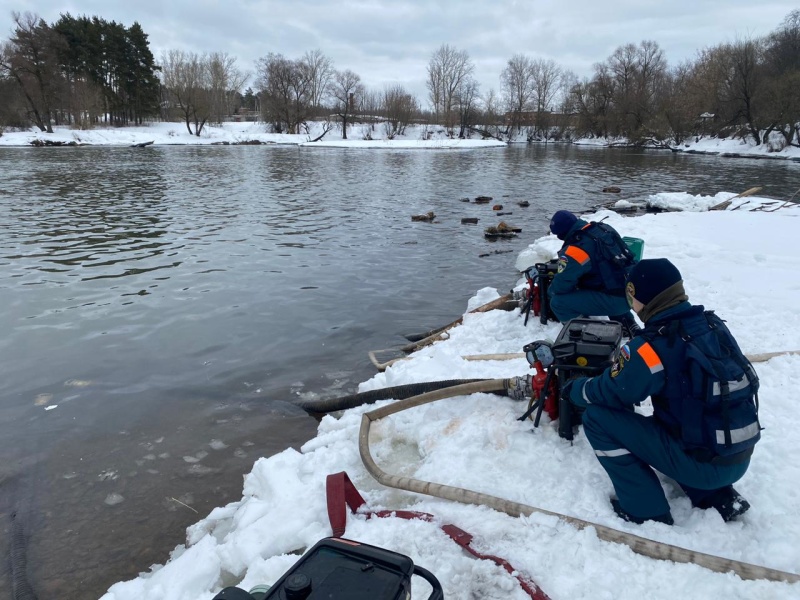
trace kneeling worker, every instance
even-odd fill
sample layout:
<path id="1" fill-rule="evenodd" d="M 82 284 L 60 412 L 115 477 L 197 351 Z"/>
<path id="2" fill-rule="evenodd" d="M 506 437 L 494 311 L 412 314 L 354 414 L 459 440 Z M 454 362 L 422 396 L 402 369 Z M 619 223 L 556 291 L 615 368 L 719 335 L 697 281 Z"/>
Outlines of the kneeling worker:
<path id="1" fill-rule="evenodd" d="M 565 243 L 558 253 L 558 268 L 547 290 L 551 309 L 562 323 L 574 318 L 584 316 L 606 316 L 622 324 L 624 332 L 630 337 L 640 329 L 630 312 L 624 293 L 625 276 L 635 259 L 616 231 L 608 225 L 585 221 L 568 211 L 559 209 L 550 220 L 550 231 Z"/>
<path id="2" fill-rule="evenodd" d="M 584 408 L 582 419 L 585 434 L 601 464 L 610 477 L 617 497 L 610 501 L 617 515 L 635 524 L 650 520 L 673 523 L 669 504 L 654 469 L 678 482 L 695 508 L 715 508 L 726 522 L 746 512 L 750 505 L 731 486 L 746 473 L 754 446 L 760 437 L 756 400 L 758 377 L 720 317 L 688 302 L 680 272 L 669 260 L 661 258 L 642 260 L 631 269 L 625 290 L 633 308 L 646 325 L 641 333 L 621 348 L 617 363 L 597 377 L 573 379 L 563 391 L 574 405 Z M 654 413 L 650 418 L 634 411 L 633 406 L 651 396 Z"/>

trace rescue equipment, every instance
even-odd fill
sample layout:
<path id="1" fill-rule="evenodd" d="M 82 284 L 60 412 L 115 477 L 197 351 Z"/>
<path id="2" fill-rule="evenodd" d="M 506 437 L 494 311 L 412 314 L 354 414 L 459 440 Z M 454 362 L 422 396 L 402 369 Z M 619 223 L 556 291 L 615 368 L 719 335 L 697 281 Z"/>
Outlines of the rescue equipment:
<path id="1" fill-rule="evenodd" d="M 558 323 L 558 319 L 550 307 L 548 293 L 549 286 L 558 269 L 558 261 L 554 259 L 544 263 L 537 263 L 523 272 L 526 279 L 527 287 L 517 292 L 512 292 L 514 298 L 520 302 L 521 313 L 525 316 L 524 325 L 526 326 L 532 309 L 535 316 L 539 316 L 541 324 L 546 324 L 551 320 Z"/>
<path id="2" fill-rule="evenodd" d="M 555 342 L 551 344 L 545 341 L 536 341 L 522 348 L 530 365 L 536 372 L 531 386 L 533 390 L 528 410 L 518 420 L 522 421 L 528 418 L 536 411 L 534 426 L 538 427 L 543 409 L 552 420 L 558 419 L 558 432 L 560 437 L 571 441 L 574 436 L 574 427 L 581 423 L 581 412 L 571 404 L 563 389 L 573 378 L 598 375 L 616 362 L 622 337 L 621 325 L 617 322 L 578 318 L 564 324 Z M 547 354 L 542 348 L 550 349 L 552 360 L 548 360 Z"/>
<path id="3" fill-rule="evenodd" d="M 594 242 L 596 253 L 591 262 L 591 272 L 597 282 L 601 284 L 603 291 L 613 295 L 624 295 L 626 273 L 637 261 L 635 255 L 613 227 L 601 222 L 591 222 L 589 225 L 577 231 L 565 241 L 565 244 L 576 243 L 580 242 L 585 235 Z"/>
<path id="4" fill-rule="evenodd" d="M 759 379 L 751 363 L 741 350 L 725 324 L 713 311 L 703 311 L 702 307 L 692 307 L 695 317 L 702 315 L 705 319 L 695 320 L 676 319 L 645 328 L 641 335 L 651 343 L 669 376 L 663 393 L 653 397 L 655 416 L 698 460 L 723 464 L 741 462 L 748 459 L 760 437 L 761 428 L 758 419 L 758 399 Z"/>
<path id="5" fill-rule="evenodd" d="M 213 600 L 304 600 L 314 598 L 350 600 L 395 600 L 411 598 L 411 576 L 416 575 L 426 580 L 434 588 L 427 600 L 442 600 L 444 596 L 442 586 L 432 573 L 414 564 L 409 557 L 386 549 L 342 538 L 333 537 L 322 539 L 303 555 L 300 560 L 273 585 L 266 589 L 263 585 L 258 592 L 252 590 L 248 593 L 236 587 L 227 587 L 215 596 Z"/>
<path id="6" fill-rule="evenodd" d="M 481 392 L 495 393 L 507 389 L 508 380 L 488 380 L 439 390 L 390 404 L 363 414 L 359 436 L 359 453 L 367 470 L 381 485 L 468 504 L 482 505 L 514 517 L 536 513 L 552 516 L 581 530 L 591 527 L 599 539 L 627 545 L 633 552 L 653 558 L 678 563 L 692 563 L 719 573 L 733 572 L 744 580 L 762 579 L 792 583 L 800 582 L 800 575 L 711 555 L 655 541 L 569 516 L 470 490 L 386 473 L 375 462 L 369 450 L 370 429 L 371 423 L 402 411 L 446 398 Z"/>
<path id="7" fill-rule="evenodd" d="M 345 471 L 326 476 L 326 490 L 328 514 L 334 536 L 340 537 L 345 534 L 347 518 L 345 504 L 352 513 L 367 517 L 396 518 L 434 522 L 435 516 L 428 513 L 418 511 L 396 510 L 367 511 L 365 501 L 353 484 Z M 479 559 L 492 561 L 517 579 L 522 589 L 534 600 L 551 600 L 532 579 L 523 575 L 506 560 L 497 556 L 481 553 L 471 546 L 472 535 L 453 524 L 446 524 L 441 526 L 443 532 L 466 551 Z"/>

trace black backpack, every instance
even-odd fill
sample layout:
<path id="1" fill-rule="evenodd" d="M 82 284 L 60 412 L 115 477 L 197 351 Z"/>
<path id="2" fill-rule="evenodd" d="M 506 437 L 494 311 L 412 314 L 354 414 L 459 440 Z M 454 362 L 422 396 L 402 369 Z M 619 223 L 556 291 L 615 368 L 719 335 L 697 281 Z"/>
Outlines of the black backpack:
<path id="1" fill-rule="evenodd" d="M 704 311 L 706 326 L 694 327 L 687 332 L 681 320 L 677 319 L 655 330 L 646 327 L 644 335 L 653 342 L 665 367 L 667 380 L 664 393 L 673 415 L 678 416 L 678 431 L 673 431 L 683 442 L 685 448 L 700 459 L 723 464 L 742 461 L 748 458 L 761 436 L 761 428 L 758 418 L 758 399 L 759 379 L 751 363 L 742 352 L 726 325 L 713 311 Z"/>
<path id="2" fill-rule="evenodd" d="M 601 222 L 591 222 L 588 227 L 580 230 L 573 236 L 574 241 L 579 241 L 585 235 L 594 241 L 597 254 L 592 261 L 592 269 L 601 281 L 605 290 L 612 294 L 622 294 L 624 291 L 627 273 L 636 262 L 634 255 L 616 231 L 610 226 Z"/>

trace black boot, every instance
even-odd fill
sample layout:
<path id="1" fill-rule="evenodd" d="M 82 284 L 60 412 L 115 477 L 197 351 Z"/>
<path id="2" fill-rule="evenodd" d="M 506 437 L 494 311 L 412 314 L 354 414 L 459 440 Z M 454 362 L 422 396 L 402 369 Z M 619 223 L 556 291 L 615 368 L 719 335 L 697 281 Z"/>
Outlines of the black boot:
<path id="1" fill-rule="evenodd" d="M 612 498 L 610 501 L 613 509 L 618 516 L 624 520 L 636 524 L 642 524 L 646 521 L 653 521 L 663 523 L 672 526 L 674 521 L 670 512 L 661 515 L 645 518 L 636 517 L 625 511 L 621 506 L 618 499 Z"/>
<path id="2" fill-rule="evenodd" d="M 613 321 L 619 322 L 622 326 L 623 336 L 631 339 L 641 331 L 641 327 L 638 325 L 630 312 L 620 315 L 608 317 Z"/>
<path id="3" fill-rule="evenodd" d="M 733 520 L 745 513 L 750 508 L 750 504 L 731 486 L 727 486 L 718 490 L 699 502 L 693 503 L 695 507 L 703 509 L 713 508 L 717 510 L 725 522 Z"/>

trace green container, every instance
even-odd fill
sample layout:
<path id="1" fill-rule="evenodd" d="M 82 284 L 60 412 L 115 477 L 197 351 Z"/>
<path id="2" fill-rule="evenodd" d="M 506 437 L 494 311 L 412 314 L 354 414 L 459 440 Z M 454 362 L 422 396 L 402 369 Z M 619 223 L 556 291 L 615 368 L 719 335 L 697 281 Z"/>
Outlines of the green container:
<path id="1" fill-rule="evenodd" d="M 643 256 L 644 246 L 644 240 L 639 238 L 629 237 L 622 237 L 622 239 L 628 247 L 633 254 L 637 262 L 641 260 Z"/>

